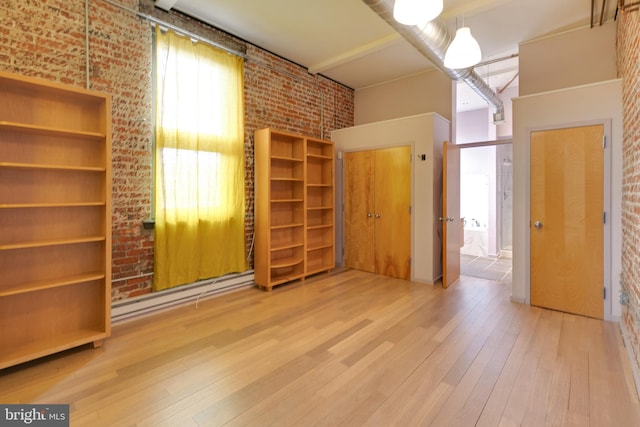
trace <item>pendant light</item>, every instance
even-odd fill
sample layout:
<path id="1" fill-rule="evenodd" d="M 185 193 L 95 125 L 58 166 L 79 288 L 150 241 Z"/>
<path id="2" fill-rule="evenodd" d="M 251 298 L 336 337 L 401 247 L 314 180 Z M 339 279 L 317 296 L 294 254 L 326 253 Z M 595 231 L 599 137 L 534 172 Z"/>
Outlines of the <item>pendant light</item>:
<path id="1" fill-rule="evenodd" d="M 401 24 L 410 25 L 423 25 L 439 16 L 443 9 L 443 0 L 395 0 L 393 12 L 394 19 Z"/>
<path id="2" fill-rule="evenodd" d="M 469 27 L 462 27 L 457 30 L 454 39 L 447 49 L 444 60 L 444 65 L 450 69 L 462 69 L 471 67 L 479 63 L 482 56 L 479 44 L 471 34 Z"/>

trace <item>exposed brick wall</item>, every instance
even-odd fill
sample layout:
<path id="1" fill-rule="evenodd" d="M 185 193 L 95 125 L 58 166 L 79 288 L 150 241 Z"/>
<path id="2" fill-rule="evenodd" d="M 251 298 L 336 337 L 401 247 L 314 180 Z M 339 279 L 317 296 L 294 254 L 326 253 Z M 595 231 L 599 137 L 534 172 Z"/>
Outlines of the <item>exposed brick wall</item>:
<path id="1" fill-rule="evenodd" d="M 151 182 L 152 178 L 151 155 L 151 124 L 152 96 L 151 68 L 152 64 L 151 49 L 152 40 L 149 25 L 130 13 L 104 2 L 95 0 L 91 3 L 90 36 L 90 79 L 92 88 L 112 94 L 112 158 L 113 176 L 112 259 L 113 299 L 122 299 L 150 292 L 153 268 L 153 231 L 143 229 L 140 222 L 151 217 Z M 122 3 L 129 8 L 137 8 L 137 1 L 131 0 Z"/>
<path id="2" fill-rule="evenodd" d="M 113 187 L 113 300 L 124 299 L 151 292 L 153 265 L 153 231 L 144 230 L 141 222 L 151 216 L 152 66 L 151 46 L 152 41 L 149 23 L 130 12 L 101 0 L 89 0 L 89 88 L 110 93 L 112 97 Z M 353 125 L 353 91 L 326 78 L 308 74 L 304 68 L 178 13 L 166 13 L 154 8 L 152 0 L 113 0 L 126 8 L 150 15 L 240 52 L 246 52 L 245 79 L 246 248 L 250 249 L 253 232 L 253 132 L 264 126 L 328 139 L 331 130 Z M 86 85 L 85 0 L 0 0 L 0 69 L 81 87 Z"/>
<path id="3" fill-rule="evenodd" d="M 631 307 L 640 307 L 640 11 L 619 14 L 617 43 L 618 57 L 618 74 L 622 78 L 623 94 L 623 154 L 622 247 L 622 281 L 629 290 L 631 300 L 636 302 Z M 633 355 L 631 362 L 635 367 L 636 372 L 640 372 L 640 318 L 634 316 L 628 308 L 623 308 L 621 327 L 627 339 L 627 343 Z"/>
<path id="4" fill-rule="evenodd" d="M 353 126 L 354 95 L 352 90 L 318 75 L 311 75 L 303 68 L 249 44 L 246 51 L 245 76 L 245 135 L 247 213 L 247 240 L 251 241 L 253 230 L 253 184 L 254 180 L 253 159 L 253 135 L 256 130 L 268 127 L 283 131 L 288 131 L 318 138 L 330 139 L 331 130 Z"/>
<path id="5" fill-rule="evenodd" d="M 315 137 L 328 139 L 332 130 L 351 125 L 353 111 L 353 94 L 351 90 L 321 76 L 309 74 L 305 69 L 262 50 L 250 45 L 247 49 L 247 55 L 245 84 L 246 132 L 251 135 L 255 130 L 265 127 L 273 127 L 280 130 L 300 133 Z"/>

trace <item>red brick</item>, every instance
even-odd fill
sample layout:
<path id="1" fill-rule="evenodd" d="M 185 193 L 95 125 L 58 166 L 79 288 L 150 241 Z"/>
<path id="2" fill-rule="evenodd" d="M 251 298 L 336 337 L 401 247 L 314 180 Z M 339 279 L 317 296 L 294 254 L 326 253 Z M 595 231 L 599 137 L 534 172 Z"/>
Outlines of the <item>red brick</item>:
<path id="1" fill-rule="evenodd" d="M 635 303 L 631 307 L 640 307 L 640 162 L 640 12 L 621 13 L 618 19 L 617 49 L 618 65 L 618 74 L 622 79 L 623 91 L 623 153 L 622 242 L 622 281 L 629 289 L 630 297 Z M 627 347 L 632 354 L 631 362 L 635 367 L 636 372 L 640 372 L 640 325 L 634 314 L 627 307 L 623 307 L 621 328 L 629 341 Z"/>
<path id="2" fill-rule="evenodd" d="M 112 94 L 113 235 L 112 279 L 145 275 L 153 272 L 153 231 L 142 230 L 142 221 L 151 217 L 151 142 L 152 132 L 151 29 L 149 24 L 130 13 L 106 2 L 89 2 L 89 71 L 91 88 Z M 139 9 L 147 14 L 156 14 L 161 19 L 239 50 L 246 49 L 248 58 L 245 64 L 245 204 L 246 208 L 245 241 L 248 251 L 254 227 L 253 210 L 253 132 L 259 128 L 270 127 L 329 139 L 331 130 L 353 125 L 353 90 L 323 77 L 310 75 L 306 69 L 178 13 L 164 13 L 155 9 L 153 0 L 114 0 L 130 9 Z M 43 78 L 79 87 L 85 87 L 85 0 L 57 0 L 39 1 L 5 0 L 0 7 L 0 43 L 3 47 L 0 56 L 0 69 L 25 75 Z M 120 300 L 151 290 L 151 278 L 146 276 L 132 291 L 124 281 L 113 282 L 113 300 Z"/>

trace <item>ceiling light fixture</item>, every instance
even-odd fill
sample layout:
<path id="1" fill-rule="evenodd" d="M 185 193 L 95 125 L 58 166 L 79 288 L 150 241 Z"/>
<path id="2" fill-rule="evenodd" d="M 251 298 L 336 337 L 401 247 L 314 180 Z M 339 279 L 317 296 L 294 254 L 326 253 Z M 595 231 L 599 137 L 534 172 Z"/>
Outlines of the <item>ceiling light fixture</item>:
<path id="1" fill-rule="evenodd" d="M 445 54 L 444 63 L 445 67 L 452 69 L 462 69 L 471 67 L 479 63 L 482 56 L 479 44 L 471 34 L 469 27 L 462 27 L 457 30 L 454 39 L 449 46 Z"/>
<path id="2" fill-rule="evenodd" d="M 423 25 L 439 16 L 443 9 L 443 0 L 395 0 L 393 12 L 394 19 L 401 24 L 410 25 Z"/>

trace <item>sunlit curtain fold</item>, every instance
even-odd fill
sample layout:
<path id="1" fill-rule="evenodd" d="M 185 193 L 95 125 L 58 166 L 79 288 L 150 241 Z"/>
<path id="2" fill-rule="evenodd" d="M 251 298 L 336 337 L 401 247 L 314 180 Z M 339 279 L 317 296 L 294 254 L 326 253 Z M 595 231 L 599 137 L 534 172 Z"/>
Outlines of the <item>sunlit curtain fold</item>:
<path id="1" fill-rule="evenodd" d="M 155 191 L 155 257 L 154 290 L 160 290 L 204 279 L 246 270 L 244 230 L 244 183 L 243 64 L 242 59 L 201 42 L 156 27 L 156 68 Z"/>

